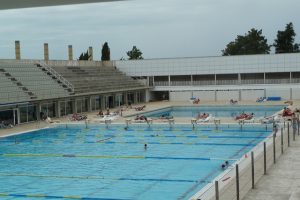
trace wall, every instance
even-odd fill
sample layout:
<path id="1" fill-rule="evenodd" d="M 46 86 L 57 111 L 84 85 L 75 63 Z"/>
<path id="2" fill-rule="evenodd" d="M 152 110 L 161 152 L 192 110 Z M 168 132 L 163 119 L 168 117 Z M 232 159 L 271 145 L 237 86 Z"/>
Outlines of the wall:
<path id="1" fill-rule="evenodd" d="M 260 97 L 264 97 L 264 90 L 241 90 L 241 100 L 256 100 Z"/>

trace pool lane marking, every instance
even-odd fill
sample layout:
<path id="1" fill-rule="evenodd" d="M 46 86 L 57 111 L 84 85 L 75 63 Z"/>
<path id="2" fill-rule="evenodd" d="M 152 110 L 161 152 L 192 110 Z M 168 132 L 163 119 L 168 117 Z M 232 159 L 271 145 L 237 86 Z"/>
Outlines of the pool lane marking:
<path id="1" fill-rule="evenodd" d="M 0 156 L 7 157 L 57 157 L 76 158 L 86 158 L 113 159 L 149 159 L 168 160 L 237 160 L 235 159 L 218 158 L 198 157 L 176 157 L 156 156 L 121 156 L 101 155 L 85 155 L 67 154 L 0 154 Z"/>
<path id="2" fill-rule="evenodd" d="M 147 142 L 147 144 L 156 144 L 173 145 L 206 145 L 206 146 L 210 145 L 223 146 L 241 146 L 245 147 L 252 146 L 257 146 L 254 144 L 250 144 L 232 143 L 210 143 L 190 142 Z M 102 142 L 105 144 L 142 144 L 144 143 L 136 141 L 130 142 L 123 142 L 110 141 L 106 142 Z M 92 141 L 88 142 L 86 143 L 96 143 Z"/>
<path id="3" fill-rule="evenodd" d="M 149 144 L 168 145 L 197 145 L 210 146 L 208 145 L 215 146 L 240 146 L 244 147 L 253 146 L 253 147 L 257 145 L 252 143 L 247 144 L 239 143 L 214 143 L 206 142 L 208 143 L 198 142 L 158 142 L 148 142 L 142 141 L 144 142 L 138 141 L 121 142 L 115 141 L 105 141 L 101 142 L 93 141 L 84 141 L 81 143 L 85 143 L 104 144 L 145 144 L 145 143 Z M 11 141 L 6 141 L 6 143 L 9 142 L 13 142 Z M 51 142 L 47 142 L 48 145 Z M 63 142 L 62 140 L 61 142 Z"/>
<path id="4" fill-rule="evenodd" d="M 90 200 L 131 200 L 129 199 L 110 198 L 106 198 L 90 197 L 72 196 L 56 196 L 52 195 L 38 194 L 23 194 L 5 193 L 0 193 L 0 196 L 11 197 L 24 197 L 41 198 L 47 198 L 52 199 L 50 198 L 57 199 L 73 199 Z"/>
<path id="5" fill-rule="evenodd" d="M 108 177 L 92 176 L 69 176 L 51 175 L 47 175 L 29 174 L 0 174 L 0 176 L 5 176 L 14 177 L 12 176 L 19 177 L 28 177 L 47 178 L 52 178 L 71 179 L 84 179 L 103 180 L 123 181 L 143 181 L 162 182 L 173 182 L 192 183 L 210 183 L 210 181 L 204 180 L 200 180 L 180 179 L 172 179 L 152 178 L 112 178 Z"/>

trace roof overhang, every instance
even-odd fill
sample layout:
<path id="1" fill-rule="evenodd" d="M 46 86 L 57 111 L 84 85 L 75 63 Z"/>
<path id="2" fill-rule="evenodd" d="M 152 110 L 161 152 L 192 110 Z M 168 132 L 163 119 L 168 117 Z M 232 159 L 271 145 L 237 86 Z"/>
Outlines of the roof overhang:
<path id="1" fill-rule="evenodd" d="M 63 5 L 78 4 L 94 3 L 107 2 L 124 1 L 122 0 L 1 0 L 0 6 L 0 10 L 10 9 L 25 8 L 36 7 L 55 6 Z"/>

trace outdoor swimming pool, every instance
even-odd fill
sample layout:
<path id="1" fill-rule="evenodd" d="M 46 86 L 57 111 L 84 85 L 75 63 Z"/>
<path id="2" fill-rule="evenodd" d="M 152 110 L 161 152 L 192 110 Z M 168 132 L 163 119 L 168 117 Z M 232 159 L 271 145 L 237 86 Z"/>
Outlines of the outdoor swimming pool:
<path id="1" fill-rule="evenodd" d="M 253 113 L 255 117 L 262 117 L 269 116 L 280 110 L 284 108 L 284 105 L 274 105 L 270 106 L 262 105 L 264 106 L 250 105 L 231 105 L 229 106 L 175 106 L 157 110 L 145 113 L 144 115 L 148 117 L 159 117 L 163 115 L 165 116 L 182 117 L 197 117 L 199 113 L 209 113 L 213 115 L 215 117 L 230 117 L 234 118 L 235 116 L 239 115 L 243 112 L 248 114 Z"/>
<path id="2" fill-rule="evenodd" d="M 84 125 L 66 125 L 36 131 L 0 139 L 0 197 L 4 199 L 31 199 L 35 198 L 60 199 L 68 198 L 95 199 L 139 199 L 148 200 L 159 199 L 164 200 L 187 199 L 211 181 L 223 171 L 220 166 L 227 160 L 232 164 L 265 138 L 271 133 L 271 127 L 264 125 L 245 125 L 241 131 L 238 125 L 220 125 L 217 131 L 213 125 L 197 126 L 194 131 L 190 125 L 176 125 L 171 128 L 167 125 L 152 125 L 149 129 L 148 125 L 130 125 L 128 130 L 124 130 L 124 125 L 110 125 L 108 129 L 104 126 L 89 125 L 87 129 Z M 143 147 L 147 143 L 147 150 Z"/>

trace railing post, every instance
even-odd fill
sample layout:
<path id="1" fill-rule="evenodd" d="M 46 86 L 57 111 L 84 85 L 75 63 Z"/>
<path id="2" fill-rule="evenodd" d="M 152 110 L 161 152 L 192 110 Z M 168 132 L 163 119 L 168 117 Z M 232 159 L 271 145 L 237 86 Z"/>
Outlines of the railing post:
<path id="1" fill-rule="evenodd" d="M 251 160 L 252 174 L 252 189 L 254 189 L 254 188 L 255 178 L 254 180 L 255 176 L 254 161 L 254 153 L 252 150 L 251 155 Z"/>
<path id="2" fill-rule="evenodd" d="M 290 124 L 292 125 L 293 133 L 293 141 L 295 141 L 296 129 L 296 125 L 294 121 Z"/>
<path id="3" fill-rule="evenodd" d="M 236 166 L 236 200 L 239 200 L 239 168 L 237 163 Z"/>
<path id="4" fill-rule="evenodd" d="M 215 181 L 215 194 L 216 200 L 219 200 L 219 192 L 218 181 Z"/>
<path id="5" fill-rule="evenodd" d="M 266 175 L 266 142 L 264 142 L 264 175 Z"/>
<path id="6" fill-rule="evenodd" d="M 290 147 L 290 133 L 289 122 L 287 123 L 287 127 L 288 141 L 288 147 Z"/>
<path id="7" fill-rule="evenodd" d="M 275 134 L 273 134 L 273 161 L 275 165 L 276 163 L 276 143 L 275 138 L 276 140 Z"/>
<path id="8" fill-rule="evenodd" d="M 283 140 L 283 128 L 281 128 L 281 153 L 282 155 L 284 151 Z"/>
<path id="9" fill-rule="evenodd" d="M 297 128 L 298 132 L 298 137 L 299 135 L 299 122 L 300 124 L 299 119 L 299 115 L 298 118 L 297 124 L 298 124 Z"/>

